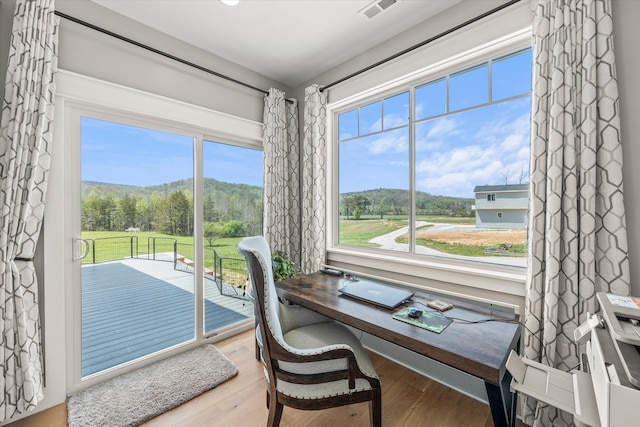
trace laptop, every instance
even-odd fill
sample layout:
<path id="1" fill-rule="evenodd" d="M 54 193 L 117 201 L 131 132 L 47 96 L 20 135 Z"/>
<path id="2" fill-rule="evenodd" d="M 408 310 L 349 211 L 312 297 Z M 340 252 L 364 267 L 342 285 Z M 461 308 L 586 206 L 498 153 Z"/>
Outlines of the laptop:
<path id="1" fill-rule="evenodd" d="M 380 306 L 391 309 L 395 308 L 413 296 L 413 292 L 384 284 L 360 279 L 359 281 L 351 283 L 339 289 L 342 294 Z"/>

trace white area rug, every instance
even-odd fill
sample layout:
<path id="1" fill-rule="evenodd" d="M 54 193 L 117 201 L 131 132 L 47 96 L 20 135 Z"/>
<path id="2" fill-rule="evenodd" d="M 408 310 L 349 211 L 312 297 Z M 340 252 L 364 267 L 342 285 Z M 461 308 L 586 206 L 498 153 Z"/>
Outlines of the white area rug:
<path id="1" fill-rule="evenodd" d="M 183 403 L 235 376 L 238 371 L 236 366 L 212 345 L 205 345 L 93 386 L 71 396 L 68 402 L 68 426 L 73 427 L 114 427 L 135 426 Z"/>

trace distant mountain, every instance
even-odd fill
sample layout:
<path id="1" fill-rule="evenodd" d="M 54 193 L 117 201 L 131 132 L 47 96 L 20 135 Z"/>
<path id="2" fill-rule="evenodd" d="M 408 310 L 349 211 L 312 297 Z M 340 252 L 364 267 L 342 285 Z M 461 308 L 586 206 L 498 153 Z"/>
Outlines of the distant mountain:
<path id="1" fill-rule="evenodd" d="M 127 196 L 134 197 L 138 199 L 146 199 L 155 193 L 163 198 L 174 192 L 178 191 L 182 192 L 193 193 L 193 179 L 191 178 L 172 182 L 160 185 L 148 186 L 141 187 L 139 186 L 116 184 L 92 181 L 82 181 L 81 186 L 83 199 L 87 198 L 91 194 L 97 197 L 111 196 L 117 199 Z M 262 187 L 241 184 L 229 183 L 218 181 L 212 178 L 204 178 L 203 188 L 205 194 L 209 194 L 217 192 L 225 193 L 229 195 L 241 195 L 245 196 L 250 195 L 260 198 L 262 195 Z"/>
<path id="2" fill-rule="evenodd" d="M 418 191 L 415 195 L 415 202 L 418 215 L 438 215 L 461 216 L 474 216 L 471 206 L 475 203 L 473 198 L 464 198 L 445 196 L 435 196 L 425 192 Z M 404 211 L 409 205 L 409 190 L 381 188 L 357 192 L 343 193 L 339 195 L 341 203 L 346 198 L 356 196 L 362 196 L 366 198 L 370 201 L 370 208 L 374 213 L 379 212 L 377 208 L 380 204 L 381 199 L 386 208 L 392 207 L 396 207 L 400 208 Z"/>
<path id="3" fill-rule="evenodd" d="M 81 196 L 84 200 L 92 191 L 98 196 L 105 196 L 109 195 L 118 198 L 126 195 L 130 195 L 141 191 L 143 187 L 129 185 L 115 184 L 93 181 L 81 181 Z"/>
<path id="4" fill-rule="evenodd" d="M 82 181 L 82 196 L 83 200 L 90 196 L 97 197 L 105 197 L 110 196 L 115 199 L 120 199 L 127 196 L 139 199 L 148 199 L 153 193 L 164 198 L 177 191 L 193 194 L 193 179 L 184 179 L 160 185 L 141 187 L 137 186 L 88 181 Z M 474 203 L 474 199 L 444 196 L 435 196 L 425 192 L 416 192 L 416 207 L 418 215 L 474 216 L 471 207 Z M 218 201 L 218 205 L 224 200 L 224 205 L 235 205 L 241 200 L 247 202 L 261 200 L 263 191 L 262 187 L 218 181 L 212 178 L 204 178 L 203 186 L 205 197 L 209 196 Z M 340 195 L 341 204 L 346 197 L 361 196 L 369 200 L 369 208 L 373 214 L 379 212 L 380 201 L 382 201 L 387 211 L 405 212 L 409 202 L 409 190 L 382 188 L 356 192 L 344 193 Z"/>

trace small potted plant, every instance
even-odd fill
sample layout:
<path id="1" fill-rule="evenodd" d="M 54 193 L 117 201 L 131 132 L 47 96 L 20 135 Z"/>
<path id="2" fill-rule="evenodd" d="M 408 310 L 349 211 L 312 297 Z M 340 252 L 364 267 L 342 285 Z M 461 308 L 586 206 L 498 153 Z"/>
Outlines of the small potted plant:
<path id="1" fill-rule="evenodd" d="M 276 251 L 272 253 L 272 266 L 274 281 L 276 282 L 295 277 L 299 275 L 300 271 L 294 263 L 284 251 Z M 253 287 L 248 276 L 244 286 L 244 295 L 247 297 L 254 302 Z"/>
<path id="2" fill-rule="evenodd" d="M 275 251 L 272 255 L 272 266 L 274 278 L 275 281 L 279 281 L 298 276 L 300 272 L 296 265 L 289 257 L 285 252 L 281 251 Z"/>

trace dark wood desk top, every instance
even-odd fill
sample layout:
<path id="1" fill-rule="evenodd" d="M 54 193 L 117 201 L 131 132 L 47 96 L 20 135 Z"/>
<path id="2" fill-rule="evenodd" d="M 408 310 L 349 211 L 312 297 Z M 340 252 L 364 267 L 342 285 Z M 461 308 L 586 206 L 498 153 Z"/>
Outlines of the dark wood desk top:
<path id="1" fill-rule="evenodd" d="M 440 334 L 436 333 L 393 319 L 392 314 L 406 306 L 414 306 L 420 309 L 429 310 L 421 304 L 409 303 L 393 309 L 383 308 L 339 294 L 338 289 L 351 282 L 350 280 L 321 273 L 314 273 L 276 283 L 281 297 L 368 333 L 406 348 L 472 375 L 498 386 L 505 372 L 505 364 L 510 350 L 515 348 L 520 336 L 520 324 L 496 321 L 468 324 L 455 320 Z M 481 306 L 472 302 L 437 296 L 415 290 L 414 301 L 425 303 L 429 300 L 436 299 L 453 303 L 455 307 L 445 312 L 446 316 L 474 321 L 485 319 L 518 320 L 516 315 Z"/>

